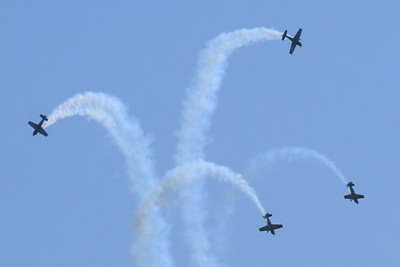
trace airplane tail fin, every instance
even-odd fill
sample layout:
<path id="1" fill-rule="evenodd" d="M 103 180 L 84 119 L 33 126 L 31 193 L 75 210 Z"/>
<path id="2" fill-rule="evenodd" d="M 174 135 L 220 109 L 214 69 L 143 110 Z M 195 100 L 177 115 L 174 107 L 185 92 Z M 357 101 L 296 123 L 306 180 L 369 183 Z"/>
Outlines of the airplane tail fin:
<path id="1" fill-rule="evenodd" d="M 48 121 L 48 120 L 47 116 L 40 114 L 40 117 L 44 120 Z"/>
<path id="2" fill-rule="evenodd" d="M 353 182 L 349 182 L 347 185 L 348 187 L 355 186 Z"/>
<path id="3" fill-rule="evenodd" d="M 282 40 L 284 40 L 286 38 L 287 34 L 287 30 L 285 30 L 282 36 Z"/>

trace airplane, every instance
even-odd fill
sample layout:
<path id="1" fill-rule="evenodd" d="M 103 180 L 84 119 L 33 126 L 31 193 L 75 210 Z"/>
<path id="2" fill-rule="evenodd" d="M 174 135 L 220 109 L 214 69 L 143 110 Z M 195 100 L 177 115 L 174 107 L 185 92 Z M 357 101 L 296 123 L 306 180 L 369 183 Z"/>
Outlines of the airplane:
<path id="1" fill-rule="evenodd" d="M 293 37 L 287 35 L 287 30 L 285 30 L 284 34 L 282 36 L 282 41 L 287 37 L 292 43 L 290 49 L 290 54 L 293 54 L 294 50 L 295 50 L 296 46 L 302 46 L 302 43 L 300 41 L 300 36 L 302 32 L 302 31 L 301 27 L 297 32 L 295 36 Z"/>
<path id="2" fill-rule="evenodd" d="M 272 224 L 269 218 L 270 216 L 271 218 L 272 214 L 267 213 L 262 217 L 266 220 L 267 224 L 266 226 L 259 228 L 259 231 L 265 231 L 270 232 L 274 235 L 275 235 L 275 231 L 274 230 L 284 227 L 283 226 L 282 224 Z"/>
<path id="3" fill-rule="evenodd" d="M 40 117 L 43 119 L 38 123 L 40 124 L 36 124 L 30 121 L 28 123 L 31 127 L 35 129 L 33 133 L 33 137 L 34 136 L 38 133 L 39 133 L 47 137 L 48 135 L 48 134 L 42 127 L 44 121 L 48 121 L 48 118 L 44 115 L 40 114 Z"/>
<path id="4" fill-rule="evenodd" d="M 353 186 L 356 186 L 351 182 L 350 181 L 347 185 L 350 189 L 351 194 L 345 195 L 344 198 L 346 199 L 350 199 L 350 201 L 351 201 L 355 200 L 353 201 L 358 204 L 358 199 L 363 198 L 364 198 L 364 195 L 356 194 L 353 188 Z"/>

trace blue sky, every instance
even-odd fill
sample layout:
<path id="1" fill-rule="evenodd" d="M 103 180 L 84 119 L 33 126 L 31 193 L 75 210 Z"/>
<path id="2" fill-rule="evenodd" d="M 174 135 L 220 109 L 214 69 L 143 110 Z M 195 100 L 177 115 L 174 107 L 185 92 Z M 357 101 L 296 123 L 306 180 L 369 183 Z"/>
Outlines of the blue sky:
<path id="1" fill-rule="evenodd" d="M 104 129 L 94 122 L 78 117 L 63 120 L 48 128 L 49 138 L 32 137 L 27 120 L 37 121 L 40 113 L 48 114 L 60 103 L 77 93 L 92 90 L 114 95 L 128 105 L 130 114 L 138 118 L 145 132 L 154 136 L 153 150 L 159 176 L 174 167 L 173 156 L 176 150 L 176 138 L 185 90 L 190 84 L 195 73 L 198 54 L 208 41 L 222 32 L 263 26 L 294 34 L 299 27 L 303 28 L 303 47 L 288 55 L 289 41 L 270 41 L 240 49 L 229 60 L 229 65 L 219 96 L 219 103 L 209 134 L 212 141 L 206 148 L 207 159 L 243 173 L 253 157 L 272 148 L 295 145 L 312 148 L 328 156 L 356 186 L 355 190 L 366 195 L 359 205 L 344 200 L 347 189 L 329 169 L 314 161 L 283 161 L 260 171 L 249 179 L 265 208 L 274 215 L 271 221 L 285 224 L 275 237 L 257 231 L 265 223 L 249 200 L 237 193 L 234 211 L 224 224 L 226 228 L 222 234 L 217 231 L 222 222 L 218 220 L 228 186 L 212 181 L 206 183 L 208 217 L 206 227 L 212 237 L 214 251 L 220 262 L 230 266 L 397 266 L 400 262 L 398 251 L 400 217 L 397 211 L 399 180 L 398 152 L 400 147 L 398 118 L 399 78 L 397 74 L 399 53 L 398 18 L 399 3 L 395 1 L 216 1 L 200 1 L 56 1 L 1 1 L 0 6 L 0 74 L 0 109 L 3 115 L 0 161 L 2 172 L 0 179 L 0 266 L 135 266 L 130 251 L 133 235 L 133 221 L 138 202 L 131 189 L 123 158 Z M 190 260 L 177 205 L 172 203 L 168 213 L 172 227 L 171 248 L 177 266 L 188 266 Z"/>

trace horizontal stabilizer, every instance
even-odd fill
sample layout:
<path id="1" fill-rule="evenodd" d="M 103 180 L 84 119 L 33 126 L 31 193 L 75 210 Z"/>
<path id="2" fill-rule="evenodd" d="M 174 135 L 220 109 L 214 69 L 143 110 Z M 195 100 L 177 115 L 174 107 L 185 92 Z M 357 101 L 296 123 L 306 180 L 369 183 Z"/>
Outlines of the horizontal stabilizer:
<path id="1" fill-rule="evenodd" d="M 40 114 L 40 117 L 44 120 L 48 121 L 48 120 L 47 116 Z"/>
<path id="2" fill-rule="evenodd" d="M 287 34 L 287 30 L 285 30 L 282 36 L 282 40 L 284 40 L 286 38 Z"/>

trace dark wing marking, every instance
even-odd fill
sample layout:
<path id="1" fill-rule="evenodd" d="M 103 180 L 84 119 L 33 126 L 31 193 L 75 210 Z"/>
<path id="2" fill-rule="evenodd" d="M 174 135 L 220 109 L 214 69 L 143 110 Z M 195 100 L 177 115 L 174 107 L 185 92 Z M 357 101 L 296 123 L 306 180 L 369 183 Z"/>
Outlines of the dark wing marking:
<path id="1" fill-rule="evenodd" d="M 290 54 L 294 54 L 293 53 L 296 47 L 296 43 L 294 42 L 292 42 L 290 49 Z"/>
<path id="2" fill-rule="evenodd" d="M 294 38 L 294 39 L 299 40 L 300 38 L 301 32 L 302 34 L 302 29 L 300 28 L 296 34 Z"/>
<path id="3" fill-rule="evenodd" d="M 30 121 L 28 123 L 32 128 L 36 129 L 38 126 L 38 125 Z"/>
<path id="4" fill-rule="evenodd" d="M 283 227 L 283 225 L 279 224 L 272 224 L 271 227 L 273 229 L 278 229 Z"/>
<path id="5" fill-rule="evenodd" d="M 44 129 L 40 127 L 38 130 L 38 132 L 47 137 L 48 135 L 48 134 Z"/>
<path id="6" fill-rule="evenodd" d="M 268 225 L 260 228 L 259 227 L 259 231 L 270 231 L 271 229 Z"/>

